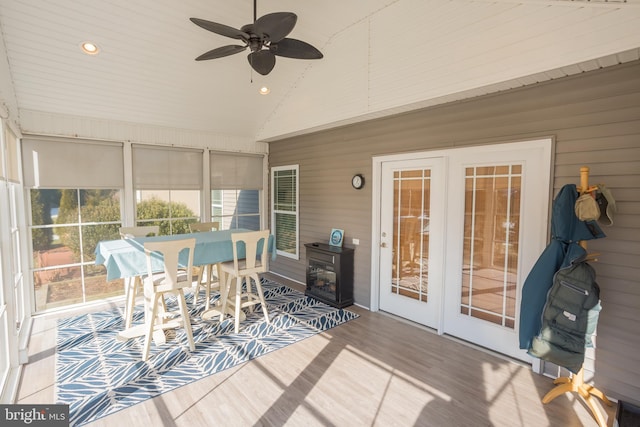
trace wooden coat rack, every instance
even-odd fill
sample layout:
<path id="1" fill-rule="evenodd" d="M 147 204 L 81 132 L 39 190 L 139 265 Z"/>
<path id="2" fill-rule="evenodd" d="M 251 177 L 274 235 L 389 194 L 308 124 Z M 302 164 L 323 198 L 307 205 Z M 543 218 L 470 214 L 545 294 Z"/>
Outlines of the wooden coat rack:
<path id="1" fill-rule="evenodd" d="M 592 397 L 595 396 L 600 399 L 609 406 L 613 406 L 612 402 L 606 397 L 602 391 L 584 382 L 584 367 L 576 374 L 569 377 L 560 377 L 554 380 L 555 387 L 546 394 L 542 400 L 543 404 L 550 402 L 555 398 L 567 392 L 576 392 L 582 397 L 594 416 L 600 427 L 607 427 L 606 421 Z M 588 186 L 589 168 L 585 166 L 580 168 L 580 186 L 578 190 L 581 194 L 594 192 L 598 188 Z M 586 250 L 587 246 L 587 242 L 583 240 L 578 243 Z"/>

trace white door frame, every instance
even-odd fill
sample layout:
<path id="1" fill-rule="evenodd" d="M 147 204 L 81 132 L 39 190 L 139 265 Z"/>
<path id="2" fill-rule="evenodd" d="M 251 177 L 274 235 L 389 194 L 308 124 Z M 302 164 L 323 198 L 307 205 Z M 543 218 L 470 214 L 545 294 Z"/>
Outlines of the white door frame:
<path id="1" fill-rule="evenodd" d="M 426 159 L 436 157 L 447 157 L 457 150 L 480 150 L 484 153 L 494 151 L 501 151 L 508 149 L 528 148 L 534 146 L 538 147 L 542 146 L 545 153 L 545 166 L 540 178 L 540 184 L 546 187 L 548 194 L 552 195 L 552 178 L 553 150 L 554 142 L 552 137 L 531 140 L 508 142 L 488 145 L 459 147 L 420 152 L 415 152 L 378 156 L 372 157 L 372 204 L 371 267 L 371 284 L 370 305 L 371 311 L 379 311 L 380 278 L 379 273 L 380 266 L 379 249 L 381 242 L 380 230 L 381 226 L 381 209 L 382 167 L 383 162 L 409 160 L 422 158 Z M 545 234 L 542 241 L 547 241 L 550 203 L 546 208 L 542 207 L 540 213 L 546 221 L 547 226 L 536 232 Z M 439 335 L 443 333 L 444 306 L 440 311 L 440 319 L 437 331 Z"/>

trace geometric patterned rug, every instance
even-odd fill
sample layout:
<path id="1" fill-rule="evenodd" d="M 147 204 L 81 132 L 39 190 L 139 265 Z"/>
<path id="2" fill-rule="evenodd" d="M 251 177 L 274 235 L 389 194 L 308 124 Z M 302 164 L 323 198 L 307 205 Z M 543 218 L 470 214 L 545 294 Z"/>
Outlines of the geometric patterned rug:
<path id="1" fill-rule="evenodd" d="M 260 305 L 256 306 L 253 313 L 248 313 L 238 334 L 234 333 L 233 318 L 227 318 L 221 323 L 218 319 L 204 320 L 200 317 L 204 304 L 200 302 L 195 309 L 191 309 L 193 294 L 184 295 L 191 312 L 192 327 L 196 348 L 194 352 L 189 351 L 184 329 L 177 329 L 175 337 L 163 345 L 152 344 L 149 360 L 141 361 L 144 336 L 123 342 L 115 340 L 116 334 L 124 328 L 123 307 L 59 320 L 57 326 L 56 357 L 56 403 L 69 404 L 70 426 L 80 426 L 197 380 L 282 348 L 358 317 L 355 313 L 347 310 L 334 308 L 281 284 L 263 279 L 262 284 L 271 324 L 265 323 Z M 134 324 L 144 322 L 143 306 L 139 304 L 134 311 Z M 176 299 L 166 298 L 169 310 L 175 309 Z M 211 301 L 215 302 L 219 297 L 218 292 L 212 292 Z"/>

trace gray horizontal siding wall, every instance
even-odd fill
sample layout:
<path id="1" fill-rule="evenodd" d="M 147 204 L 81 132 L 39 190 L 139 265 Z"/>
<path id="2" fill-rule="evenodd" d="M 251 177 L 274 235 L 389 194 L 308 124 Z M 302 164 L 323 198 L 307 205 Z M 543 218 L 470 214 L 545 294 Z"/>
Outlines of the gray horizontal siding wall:
<path id="1" fill-rule="evenodd" d="M 640 63 L 635 62 L 510 91 L 275 142 L 270 144 L 269 166 L 300 164 L 300 260 L 296 261 L 281 257 L 271 265 L 274 272 L 301 282 L 305 282 L 305 253 L 303 243 L 327 240 L 332 227 L 345 229 L 345 244 L 350 246 L 353 238 L 361 240 L 355 251 L 355 301 L 366 307 L 370 302 L 371 272 L 372 195 L 369 181 L 361 191 L 354 190 L 349 183 L 353 174 L 361 173 L 371 180 L 372 156 L 450 147 L 513 141 L 551 135 L 556 141 L 553 198 L 562 185 L 579 182 L 580 166 L 590 166 L 590 183 L 604 183 L 610 188 L 617 202 L 618 211 L 612 227 L 605 228 L 607 238 L 589 242 L 589 250 L 600 254 L 594 266 L 597 272 L 603 308 L 598 326 L 597 347 L 585 364 L 588 378 L 593 378 L 597 386 L 609 395 L 640 404 L 640 298 L 640 149 Z"/>

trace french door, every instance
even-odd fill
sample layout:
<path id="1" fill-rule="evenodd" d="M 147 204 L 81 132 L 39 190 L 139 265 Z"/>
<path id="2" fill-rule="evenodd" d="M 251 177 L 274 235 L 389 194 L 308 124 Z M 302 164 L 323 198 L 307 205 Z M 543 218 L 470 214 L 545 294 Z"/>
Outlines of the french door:
<path id="1" fill-rule="evenodd" d="M 524 351 L 519 349 L 517 336 L 521 287 L 527 274 L 546 244 L 549 193 L 551 140 L 456 149 L 426 153 L 409 159 L 393 157 L 379 159 L 380 175 L 379 285 L 378 292 L 379 309 L 519 359 L 529 360 Z"/>
<path id="2" fill-rule="evenodd" d="M 380 301 L 380 309 L 396 314 L 416 322 L 437 329 L 440 313 L 442 286 L 442 276 L 444 212 L 444 159 L 435 157 L 425 159 L 393 161 L 382 163 L 382 205 L 386 207 L 381 212 L 380 276 L 385 280 L 381 282 Z"/>

